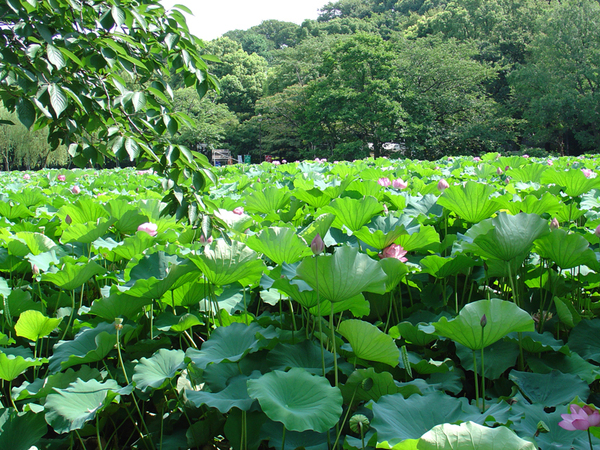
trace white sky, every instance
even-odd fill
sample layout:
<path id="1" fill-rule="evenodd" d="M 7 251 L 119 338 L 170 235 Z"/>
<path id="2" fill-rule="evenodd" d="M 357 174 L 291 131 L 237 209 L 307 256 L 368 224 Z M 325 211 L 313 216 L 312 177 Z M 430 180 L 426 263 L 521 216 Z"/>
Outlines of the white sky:
<path id="1" fill-rule="evenodd" d="M 245 30 L 260 23 L 265 20 L 276 20 L 292 22 L 300 24 L 307 19 L 316 19 L 320 8 L 329 3 L 329 0 L 214 0 L 207 1 L 203 0 L 160 0 L 164 7 L 168 9 L 177 4 L 185 5 L 194 13 L 193 17 L 186 17 L 191 32 L 198 37 L 208 41 L 219 37 L 227 31 L 238 29 Z"/>

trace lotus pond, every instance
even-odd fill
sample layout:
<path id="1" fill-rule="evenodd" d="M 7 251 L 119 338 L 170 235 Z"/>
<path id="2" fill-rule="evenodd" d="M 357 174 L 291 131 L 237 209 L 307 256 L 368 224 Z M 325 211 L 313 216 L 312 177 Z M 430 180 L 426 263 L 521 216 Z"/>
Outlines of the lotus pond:
<path id="1" fill-rule="evenodd" d="M 197 195 L 207 209 L 198 227 L 161 212 L 166 181 L 151 173 L 130 170 L 3 173 L 0 177 L 0 380 L 0 449 L 185 449 L 189 448 L 310 450 L 383 448 L 406 449 L 586 449 L 600 444 L 598 380 L 600 376 L 600 179 L 595 172 L 600 163 L 595 157 L 543 159 L 488 154 L 481 158 L 458 157 L 433 162 L 378 160 L 228 166 L 216 169 L 220 183 Z"/>

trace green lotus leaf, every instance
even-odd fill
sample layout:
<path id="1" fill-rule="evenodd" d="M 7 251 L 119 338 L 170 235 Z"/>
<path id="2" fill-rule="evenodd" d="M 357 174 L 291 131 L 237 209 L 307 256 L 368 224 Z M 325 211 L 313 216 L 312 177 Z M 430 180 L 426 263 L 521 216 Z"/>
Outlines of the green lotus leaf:
<path id="1" fill-rule="evenodd" d="M 368 368 L 355 370 L 348 378 L 345 384 L 340 387 L 344 399 L 344 403 L 350 405 L 351 401 L 357 403 L 372 400 L 376 402 L 383 396 L 387 395 L 400 394 L 407 398 L 414 394 L 421 394 L 420 389 L 415 385 L 408 384 L 401 386 L 396 382 L 390 372 L 376 372 L 372 366 Z"/>
<path id="2" fill-rule="evenodd" d="M 564 188 L 564 192 L 571 197 L 577 197 L 593 189 L 600 187 L 600 178 L 587 178 L 581 170 L 573 169 L 568 171 L 558 170 L 548 170 L 543 173 L 541 177 L 541 182 L 547 184 L 556 184 Z"/>
<path id="3" fill-rule="evenodd" d="M 423 331 L 420 326 L 429 326 L 429 323 L 421 323 L 416 325 L 409 322 L 405 321 L 390 329 L 390 335 L 396 338 L 402 338 L 408 343 L 419 346 L 425 346 L 437 339 L 437 335 Z M 433 327 L 429 327 L 433 330 Z"/>
<path id="4" fill-rule="evenodd" d="M 0 448 L 14 450 L 30 450 L 38 444 L 40 439 L 49 431 L 43 414 L 35 414 L 31 412 L 27 412 L 19 413 L 11 408 L 0 409 Z"/>
<path id="5" fill-rule="evenodd" d="M 600 319 L 595 319 L 591 320 L 582 320 L 572 329 L 567 343 L 570 350 L 576 353 L 582 358 L 586 360 L 591 360 L 595 362 L 600 362 Z"/>
<path id="6" fill-rule="evenodd" d="M 0 379 L 8 381 L 12 381 L 24 372 L 30 367 L 37 367 L 48 361 L 45 359 L 36 359 L 25 357 L 25 358 L 19 355 L 14 355 L 5 353 L 8 349 L 0 350 Z"/>
<path id="7" fill-rule="evenodd" d="M 431 246 L 434 246 L 440 243 L 439 235 L 433 226 L 421 226 L 417 233 L 400 235 L 393 243 L 400 245 L 408 252 L 415 250 L 419 250 L 426 249 Z"/>
<path id="8" fill-rule="evenodd" d="M 365 298 L 363 294 L 359 294 L 351 298 L 338 302 L 333 302 L 333 313 L 336 314 L 346 311 L 350 311 L 353 315 L 353 316 L 358 318 L 366 316 L 370 313 L 370 303 Z M 325 300 L 320 303 L 320 316 L 330 316 L 332 303 L 329 300 Z M 319 306 L 311 307 L 309 311 L 313 316 L 319 316 Z"/>
<path id="9" fill-rule="evenodd" d="M 286 278 L 278 278 L 273 282 L 272 287 L 288 295 L 292 299 L 298 302 L 305 308 L 309 309 L 317 305 L 319 301 L 319 297 L 316 292 L 302 280 L 289 280 Z"/>
<path id="10" fill-rule="evenodd" d="M 514 366 L 519 355 L 519 348 L 516 342 L 500 340 L 484 348 L 484 363 L 485 377 L 491 380 L 496 380 L 502 376 L 506 370 Z M 473 371 L 473 356 L 475 356 L 477 366 L 478 374 L 482 375 L 481 358 L 481 353 L 476 351 L 474 355 L 472 350 L 460 344 L 456 344 L 456 354 L 460 359 L 462 367 L 469 371 Z"/>
<path id="11" fill-rule="evenodd" d="M 233 323 L 229 326 L 217 328 L 211 335 L 210 339 L 203 344 L 200 350 L 190 348 L 186 352 L 186 357 L 196 366 L 201 369 L 205 369 L 210 363 L 218 363 L 223 361 L 230 362 L 237 362 L 249 353 L 258 351 L 261 347 L 261 341 L 257 338 L 257 334 L 264 332 L 263 328 L 254 322 L 248 325 L 240 323 Z"/>
<path id="12" fill-rule="evenodd" d="M 396 345 L 392 337 L 384 333 L 378 328 L 370 323 L 360 320 L 350 319 L 342 322 L 338 329 L 339 333 L 346 338 L 352 347 L 352 351 L 356 357 L 365 360 L 384 363 L 394 367 L 398 365 L 400 354 L 400 350 Z"/>
<path id="13" fill-rule="evenodd" d="M 249 411 L 255 400 L 248 395 L 247 382 L 250 379 L 255 379 L 261 376 L 261 372 L 255 371 L 250 377 L 243 375 L 239 375 L 229 380 L 228 385 L 222 390 L 216 393 L 204 391 L 199 391 L 185 390 L 185 397 L 199 408 L 204 405 L 218 409 L 221 413 L 225 414 L 235 407 L 243 411 Z"/>
<path id="14" fill-rule="evenodd" d="M 298 235 L 310 244 L 314 238 L 318 234 L 322 237 L 326 236 L 327 232 L 329 229 L 335 218 L 335 214 L 322 214 L 315 219 L 312 223 L 302 230 Z"/>
<path id="15" fill-rule="evenodd" d="M 545 407 L 555 407 L 561 405 L 567 405 L 576 397 L 583 399 L 588 399 L 590 392 L 588 384 L 577 376 L 572 374 L 566 374 L 555 370 L 547 374 L 533 373 L 523 372 L 512 370 L 509 375 L 509 379 L 516 384 L 523 395 L 531 403 L 541 404 Z"/>
<path id="16" fill-rule="evenodd" d="M 514 216 L 501 212 L 498 216 L 492 219 L 493 228 L 485 234 L 481 234 L 474 238 L 474 243 L 485 252 L 481 256 L 487 256 L 504 261 L 508 261 L 526 252 L 528 252 L 536 239 L 549 233 L 549 229 L 548 222 L 537 215 L 521 213 Z"/>
<path id="17" fill-rule="evenodd" d="M 198 268 L 189 261 L 182 261 L 177 257 L 168 255 L 161 251 L 149 255 L 145 255 L 131 270 L 129 274 L 131 280 L 124 286 L 119 288 L 131 296 L 158 299 L 171 289 L 192 281 L 198 278 L 199 274 Z"/>
<path id="18" fill-rule="evenodd" d="M 506 427 L 489 428 L 472 422 L 466 422 L 459 425 L 455 425 L 447 423 L 436 426 L 422 436 L 417 446 L 418 450 L 474 450 L 478 449 L 495 450 L 536 450 L 537 446 L 531 442 L 520 438 L 512 431 Z"/>
<path id="19" fill-rule="evenodd" d="M 154 325 L 158 330 L 165 331 L 183 332 L 195 326 L 204 324 L 203 323 L 196 314 L 188 313 L 180 315 L 175 315 L 171 312 L 166 312 L 159 315 L 155 320 Z"/>
<path id="20" fill-rule="evenodd" d="M 490 217 L 498 208 L 498 204 L 494 199 L 490 199 L 490 196 L 495 190 L 493 186 L 472 181 L 468 181 L 464 186 L 461 184 L 452 186 L 446 189 L 437 201 L 438 204 L 450 210 L 469 223 L 477 223 Z"/>
<path id="21" fill-rule="evenodd" d="M 395 258 L 384 258 L 379 261 L 380 265 L 386 274 L 388 279 L 385 282 L 386 288 L 386 292 L 389 292 L 396 288 L 396 287 L 402 280 L 409 271 L 408 266 L 399 260 Z"/>
<path id="22" fill-rule="evenodd" d="M 248 380 L 247 384 L 249 397 L 257 399 L 263 411 L 270 419 L 283 423 L 286 429 L 300 432 L 310 430 L 318 432 L 326 432 L 336 424 L 342 415 L 342 395 L 338 388 L 332 387 L 326 378 L 312 375 L 300 368 L 292 368 L 289 372 L 273 371 L 268 373 L 255 380 Z"/>
<path id="23" fill-rule="evenodd" d="M 465 274 L 468 270 L 468 269 L 478 264 L 473 259 L 467 256 L 460 254 L 452 258 L 447 258 L 436 255 L 429 255 L 419 261 L 419 263 L 422 267 L 422 271 L 428 273 L 437 278 L 444 278 L 455 275 L 460 273 Z"/>
<path id="24" fill-rule="evenodd" d="M 428 194 L 422 196 L 411 196 L 407 197 L 407 205 L 403 213 L 412 217 L 422 217 L 426 218 L 435 217 L 441 217 L 443 213 L 443 207 L 438 202 L 438 195 Z"/>
<path id="25" fill-rule="evenodd" d="M 47 281 L 52 283 L 64 290 L 73 290 L 80 287 L 92 278 L 97 275 L 106 273 L 106 269 L 93 261 L 82 264 L 66 258 L 63 260 L 65 263 L 61 270 L 55 273 L 45 272 L 47 273 L 42 274 L 42 281 Z"/>
<path id="26" fill-rule="evenodd" d="M 21 313 L 15 327 L 16 335 L 35 341 L 47 336 L 61 323 L 62 319 L 55 319 L 44 316 L 42 313 L 36 310 L 28 310 Z"/>
<path id="27" fill-rule="evenodd" d="M 40 233 L 34 232 L 18 232 L 14 235 L 26 244 L 30 254 L 37 255 L 47 252 L 57 247 L 56 243 L 46 236 Z"/>
<path id="28" fill-rule="evenodd" d="M 94 328 L 84 328 L 75 336 L 74 340 L 66 341 L 60 341 L 54 345 L 52 357 L 51 355 L 49 367 L 51 373 L 73 366 L 86 363 L 100 361 L 115 347 L 116 341 L 116 330 L 113 323 L 108 323 L 104 322 L 99 324 Z"/>
<path id="29" fill-rule="evenodd" d="M 244 244 L 233 240 L 230 246 L 222 239 L 218 239 L 205 248 L 203 253 L 195 255 L 188 255 L 189 259 L 193 261 L 201 270 L 208 281 L 217 286 L 222 286 L 236 282 L 238 282 L 245 286 L 253 283 L 260 278 L 265 268 L 264 264 L 258 257 L 256 252 Z"/>
<path id="30" fill-rule="evenodd" d="M 266 187 L 262 185 L 257 185 L 255 190 L 245 197 L 245 209 L 248 211 L 266 214 L 279 211 L 281 209 L 290 202 L 290 194 L 288 190 L 279 188 L 275 186 L 270 186 Z"/>
<path id="31" fill-rule="evenodd" d="M 19 220 L 34 216 L 34 213 L 25 206 L 21 204 L 16 204 L 12 205 L 8 202 L 0 202 L 0 216 L 4 217 L 11 221 Z"/>
<path id="32" fill-rule="evenodd" d="M 545 374 L 549 373 L 553 370 L 558 370 L 564 373 L 574 374 L 589 384 L 600 378 L 600 370 L 597 365 L 590 363 L 574 352 L 567 355 L 560 353 L 543 353 L 540 357 L 529 356 L 527 359 L 528 366 L 536 373 L 541 373 Z"/>
<path id="33" fill-rule="evenodd" d="M 4 278 L 0 277 L 0 293 L 4 298 L 8 298 L 12 291 L 7 282 Z"/>
<path id="34" fill-rule="evenodd" d="M 99 203 L 82 199 L 74 203 L 62 206 L 57 213 L 57 215 L 63 222 L 67 215 L 71 218 L 72 224 L 80 224 L 95 223 L 100 219 L 108 219 L 110 216 L 109 212 Z"/>
<path id="35" fill-rule="evenodd" d="M 328 205 L 322 208 L 321 211 L 335 214 L 333 226 L 340 229 L 345 226 L 353 232 L 359 230 L 373 218 L 377 214 L 383 211 L 383 206 L 379 203 L 377 199 L 371 196 L 368 196 L 360 199 L 356 199 L 349 197 L 338 198 L 334 200 Z"/>
<path id="36" fill-rule="evenodd" d="M 530 353 L 538 353 L 556 351 L 560 351 L 567 354 L 569 350 L 562 340 L 555 339 L 552 333 L 547 331 L 541 334 L 536 331 L 533 332 L 525 332 L 521 333 L 520 338 L 521 345 L 524 350 Z M 516 343 L 520 342 L 518 333 L 510 333 L 506 338 L 506 340 L 510 340 Z"/>
<path id="37" fill-rule="evenodd" d="M 86 223 L 73 223 L 64 230 L 61 239 L 61 243 L 70 243 L 77 242 L 87 244 L 89 244 L 102 237 L 108 232 L 108 229 L 114 224 L 114 218 L 108 219 L 103 218 L 96 222 L 97 221 Z"/>
<path id="38" fill-rule="evenodd" d="M 506 171 L 506 174 L 511 177 L 514 182 L 529 182 L 540 183 L 542 175 L 545 171 L 551 169 L 547 166 L 542 164 L 530 164 L 522 166 L 516 168 L 512 168 Z"/>
<path id="39" fill-rule="evenodd" d="M 297 275 L 316 291 L 318 283 L 319 294 L 324 298 L 334 303 L 352 298 L 364 291 L 385 294 L 385 282 L 387 276 L 378 263 L 365 254 L 359 253 L 358 249 L 346 246 L 337 249 L 334 254 L 304 259 L 297 268 Z"/>
<path id="40" fill-rule="evenodd" d="M 270 448 L 286 450 L 296 450 L 300 448 L 307 450 L 329 450 L 328 442 L 332 443 L 335 437 L 331 431 L 324 433 L 320 433 L 310 430 L 301 432 L 286 430 L 283 436 L 284 426 L 281 422 L 276 422 L 266 419 L 266 421 L 262 426 L 260 432 L 260 440 L 268 441 Z"/>
<path id="41" fill-rule="evenodd" d="M 288 228 L 276 227 L 272 227 L 261 230 L 258 234 L 249 237 L 246 242 L 247 246 L 255 251 L 266 255 L 270 259 L 276 263 L 281 264 L 285 263 L 292 264 L 299 261 L 305 257 L 313 254 L 308 244 L 300 237 L 296 234 L 295 230 Z"/>
<path id="42" fill-rule="evenodd" d="M 135 365 L 132 380 L 135 384 L 136 388 L 144 392 L 153 389 L 159 389 L 169 380 L 173 378 L 185 365 L 184 359 L 186 354 L 181 350 L 175 350 L 159 349 L 151 358 L 141 358 L 138 364 Z"/>
<path id="43" fill-rule="evenodd" d="M 361 228 L 353 233 L 361 241 L 374 248 L 382 250 L 392 244 L 403 234 L 412 234 L 419 231 L 419 225 L 412 223 L 413 218 L 407 216 L 397 217 L 390 215 L 384 216 L 375 216 L 368 225 Z"/>
<path id="44" fill-rule="evenodd" d="M 8 298 L 8 308 L 7 315 L 9 312 L 12 317 L 18 317 L 22 312 L 30 310 L 35 310 L 41 312 L 45 306 L 41 302 L 37 302 L 32 299 L 30 292 L 19 289 L 13 289 Z"/>
<path id="45" fill-rule="evenodd" d="M 54 388 L 67 388 L 69 384 L 79 379 L 86 381 L 93 379 L 101 380 L 101 374 L 99 370 L 93 369 L 84 364 L 80 369 L 76 371 L 70 368 L 65 371 L 50 375 L 45 378 L 38 378 L 31 383 L 25 382 L 20 386 L 13 388 L 13 397 L 14 401 L 28 399 L 43 399 L 49 394 L 54 392 Z"/>
<path id="46" fill-rule="evenodd" d="M 538 239 L 535 244 L 535 250 L 541 257 L 552 260 L 562 269 L 568 269 L 582 265 L 588 265 L 595 268 L 598 264 L 594 251 L 589 246 L 588 242 L 583 236 L 576 234 L 570 234 L 566 231 L 562 229 L 557 229 Z"/>
<path id="47" fill-rule="evenodd" d="M 298 198 L 300 200 L 305 202 L 311 206 L 315 208 L 321 208 L 327 205 L 331 202 L 331 197 L 325 194 L 324 192 L 317 188 L 307 189 L 296 188 L 293 192 L 294 197 Z"/>
<path id="48" fill-rule="evenodd" d="M 406 399 L 400 394 L 382 396 L 377 402 L 372 405 L 373 417 L 371 424 L 377 431 L 377 441 L 387 441 L 392 445 L 407 439 L 418 439 L 426 432 L 437 425 L 449 422 L 455 422 L 462 419 L 465 414 L 462 408 L 469 409 L 467 402 L 447 395 L 440 392 L 435 392 L 424 396 L 418 395 L 412 395 Z"/>
<path id="49" fill-rule="evenodd" d="M 94 301 L 90 309 L 89 313 L 113 322 L 115 318 L 134 318 L 142 312 L 142 307 L 152 304 L 152 299 L 147 297 L 137 297 L 131 296 L 125 293 L 113 292 L 110 296 L 98 299 Z"/>
<path id="50" fill-rule="evenodd" d="M 444 317 L 434 324 L 437 334 L 451 339 L 473 350 L 484 348 L 501 339 L 509 333 L 521 331 L 534 331 L 534 321 L 528 313 L 511 302 L 498 299 L 476 301 L 468 304 L 460 311 L 457 317 L 449 321 Z M 485 315 L 488 323 L 483 329 L 483 337 L 482 334 L 481 319 Z"/>
<path id="51" fill-rule="evenodd" d="M 46 411 L 46 420 L 56 433 L 65 433 L 83 428 L 86 422 L 95 418 L 96 414 L 102 410 L 118 397 L 121 389 L 115 380 L 110 379 L 102 383 L 93 379 L 87 381 L 77 380 L 64 389 L 55 388 L 55 392 L 48 395 L 44 406 Z"/>
<path id="52" fill-rule="evenodd" d="M 271 350 L 267 356 L 267 361 L 273 370 L 287 370 L 294 367 L 302 368 L 311 374 L 324 375 L 323 370 L 321 356 L 321 347 L 312 341 L 306 340 L 296 344 L 285 344 L 281 343 Z M 325 362 L 325 373 L 329 373 L 333 369 L 334 365 L 333 354 L 327 350 L 323 350 Z"/>

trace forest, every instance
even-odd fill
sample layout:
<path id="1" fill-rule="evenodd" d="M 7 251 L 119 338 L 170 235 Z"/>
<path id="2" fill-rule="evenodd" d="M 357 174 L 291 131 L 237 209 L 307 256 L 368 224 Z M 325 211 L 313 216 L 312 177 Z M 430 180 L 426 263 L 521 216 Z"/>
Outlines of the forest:
<path id="1" fill-rule="evenodd" d="M 595 153 L 600 141 L 599 119 L 600 109 L 600 3 L 595 0 L 542 1 L 482 0 L 343 0 L 326 4 L 317 20 L 305 20 L 301 25 L 269 19 L 247 30 L 233 30 L 205 45 L 209 70 L 219 80 L 220 90 L 208 92 L 200 101 L 196 92 L 175 69 L 167 76 L 174 89 L 173 108 L 190 116 L 193 126 L 179 129 L 174 141 L 195 150 L 230 149 L 234 155 L 251 154 L 253 162 L 263 161 L 266 155 L 289 161 L 307 159 L 353 160 L 369 156 L 407 157 L 417 159 L 436 159 L 445 155 L 478 155 L 485 152 L 572 155 Z M 3 170 L 65 165 L 70 158 L 64 148 L 52 153 L 41 138 L 27 138 L 27 129 L 0 124 L 0 154 Z M 10 119 L 10 113 L 3 111 L 2 119 Z"/>

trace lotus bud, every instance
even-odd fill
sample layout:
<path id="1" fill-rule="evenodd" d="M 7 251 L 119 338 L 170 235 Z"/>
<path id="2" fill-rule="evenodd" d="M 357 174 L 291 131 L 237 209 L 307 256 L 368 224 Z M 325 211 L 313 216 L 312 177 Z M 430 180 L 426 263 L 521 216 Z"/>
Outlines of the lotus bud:
<path id="1" fill-rule="evenodd" d="M 392 187 L 396 189 L 403 189 L 407 188 L 407 184 L 404 180 L 400 179 L 394 179 L 392 183 Z"/>
<path id="2" fill-rule="evenodd" d="M 25 179 L 26 181 L 31 179 L 31 176 L 28 174 L 24 174 L 23 177 L 24 181 Z"/>
<path id="3" fill-rule="evenodd" d="M 237 207 L 232 211 L 234 214 L 241 215 L 244 213 L 244 208 L 242 207 Z"/>
<path id="4" fill-rule="evenodd" d="M 584 175 L 588 178 L 592 177 L 594 173 L 592 170 L 584 168 L 585 169 L 581 169 Z"/>
<path id="5" fill-rule="evenodd" d="M 483 329 L 487 324 L 487 318 L 485 314 L 483 314 L 482 318 L 481 316 L 480 324 Z"/>
<path id="6" fill-rule="evenodd" d="M 32 267 L 32 271 L 34 275 L 39 275 L 40 271 L 37 265 L 33 264 Z"/>
<path id="7" fill-rule="evenodd" d="M 498 167 L 496 172 L 497 172 L 498 175 L 501 175 L 505 172 L 499 167 Z"/>
<path id="8" fill-rule="evenodd" d="M 69 225 L 72 223 L 72 218 L 67 214 L 65 218 L 65 223 Z"/>
<path id="9" fill-rule="evenodd" d="M 389 212 L 387 205 L 384 204 L 383 206 L 383 210 L 384 214 L 388 214 Z"/>
<path id="10" fill-rule="evenodd" d="M 115 329 L 119 331 L 123 329 L 123 324 L 122 326 L 123 319 L 121 318 L 116 318 L 114 324 Z"/>
<path id="11" fill-rule="evenodd" d="M 524 158 L 528 158 L 531 157 L 527 154 L 524 154 L 523 157 Z"/>
<path id="12" fill-rule="evenodd" d="M 319 233 L 317 233 L 315 237 L 313 239 L 310 245 L 310 247 L 314 255 L 318 255 L 324 252 L 325 246 L 324 242 L 321 237 Z"/>
<path id="13" fill-rule="evenodd" d="M 594 232 L 596 236 L 600 238 L 600 224 L 597 228 L 596 226 L 595 232 Z"/>
<path id="14" fill-rule="evenodd" d="M 81 191 L 80 187 L 78 185 L 74 185 L 71 189 L 71 192 L 76 195 L 80 193 Z"/>
<path id="15" fill-rule="evenodd" d="M 444 179 L 440 179 L 437 185 L 437 189 L 441 191 L 443 191 L 449 187 L 449 183 Z"/>
<path id="16" fill-rule="evenodd" d="M 557 219 L 558 218 L 553 218 L 551 222 L 550 223 L 550 229 L 553 230 L 558 229 L 559 227 L 559 223 Z"/>
<path id="17" fill-rule="evenodd" d="M 62 174 L 60 175 L 58 175 L 57 179 L 62 182 L 66 181 L 66 176 Z"/>

